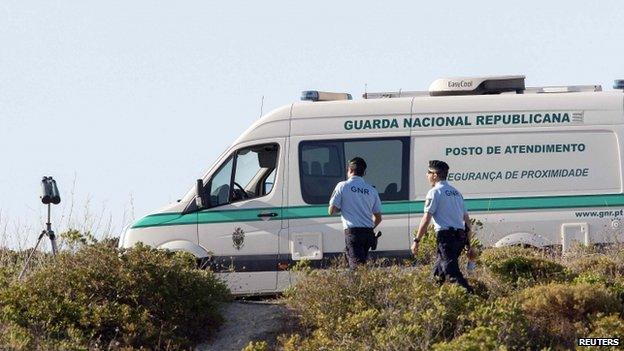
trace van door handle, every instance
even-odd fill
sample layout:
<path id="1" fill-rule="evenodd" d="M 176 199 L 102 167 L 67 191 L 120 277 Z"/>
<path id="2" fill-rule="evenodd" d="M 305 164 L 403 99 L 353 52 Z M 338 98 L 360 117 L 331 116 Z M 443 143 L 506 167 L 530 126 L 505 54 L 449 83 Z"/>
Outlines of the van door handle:
<path id="1" fill-rule="evenodd" d="M 256 216 L 262 218 L 266 217 L 270 218 L 277 217 L 278 215 L 278 214 L 274 212 L 269 212 L 271 213 L 261 213 Z"/>

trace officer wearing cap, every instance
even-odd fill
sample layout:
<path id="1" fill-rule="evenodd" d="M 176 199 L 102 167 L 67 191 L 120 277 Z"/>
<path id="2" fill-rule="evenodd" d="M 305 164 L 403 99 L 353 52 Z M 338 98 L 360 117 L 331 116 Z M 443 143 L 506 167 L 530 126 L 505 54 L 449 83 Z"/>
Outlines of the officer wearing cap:
<path id="1" fill-rule="evenodd" d="M 364 181 L 363 177 L 367 166 L 365 161 L 358 156 L 349 161 L 347 168 L 348 180 L 337 183 L 329 202 L 328 213 L 332 215 L 340 211 L 345 235 L 346 253 L 350 268 L 353 269 L 358 265 L 366 262 L 369 250 L 373 245 L 375 238 L 374 229 L 382 221 L 381 210 L 381 202 L 378 193 L 374 187 Z"/>
<path id="2" fill-rule="evenodd" d="M 432 186 L 426 196 L 424 211 L 412 248 L 412 254 L 417 255 L 420 240 L 426 232 L 431 218 L 436 232 L 437 244 L 437 257 L 434 269 L 434 276 L 441 282 L 448 280 L 459 284 L 472 293 L 473 291 L 459 269 L 459 257 L 464 248 L 467 247 L 471 256 L 472 254 L 470 247 L 470 218 L 465 208 L 462 194 L 446 181 L 449 167 L 445 162 L 437 160 L 431 160 L 427 174 L 428 180 Z"/>

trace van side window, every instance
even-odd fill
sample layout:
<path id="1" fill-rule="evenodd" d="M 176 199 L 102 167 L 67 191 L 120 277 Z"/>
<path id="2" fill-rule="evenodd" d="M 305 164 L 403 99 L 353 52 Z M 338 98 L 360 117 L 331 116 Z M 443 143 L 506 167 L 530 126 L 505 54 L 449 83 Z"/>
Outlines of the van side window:
<path id="1" fill-rule="evenodd" d="M 342 143 L 336 142 L 318 142 L 305 142 L 300 145 L 300 162 L 301 190 L 305 202 L 312 204 L 318 204 L 327 202 L 336 184 L 345 179 L 345 167 Z"/>
<path id="2" fill-rule="evenodd" d="M 265 195 L 270 193 L 273 187 L 275 180 L 276 174 L 276 170 L 274 169 L 269 175 L 266 179 L 264 183 L 264 187 L 262 195 Z"/>
<path id="3" fill-rule="evenodd" d="M 233 202 L 259 197 L 269 194 L 273 188 L 276 173 L 278 150 L 278 144 L 265 144 L 256 146 L 240 149 L 221 166 L 208 183 L 211 207 L 218 206 Z"/>
<path id="4" fill-rule="evenodd" d="M 365 176 L 366 181 L 374 186 L 377 190 L 382 201 L 408 200 L 408 160 L 407 156 L 408 152 L 407 140 L 395 139 L 387 139 L 385 140 L 371 140 L 353 141 L 345 142 L 344 146 L 345 156 L 345 160 L 349 160 L 357 156 L 361 157 L 367 162 L 367 168 Z"/>
<path id="5" fill-rule="evenodd" d="M 366 139 L 319 141 L 309 141 L 300 143 L 299 163 L 302 195 L 305 202 L 311 204 L 326 204 L 336 184 L 341 181 L 346 179 L 346 162 L 350 159 L 357 156 L 364 158 L 368 165 L 365 179 L 377 189 L 382 201 L 408 200 L 409 167 L 409 138 L 385 138 L 383 139 Z"/>
<path id="6" fill-rule="evenodd" d="M 258 197 L 268 194 L 272 188 L 272 184 L 275 178 L 275 171 L 277 164 L 278 146 L 275 144 L 256 146 L 239 150 L 236 155 L 236 162 L 231 201 L 233 202 Z M 267 192 L 267 183 L 272 183 L 269 187 Z"/>

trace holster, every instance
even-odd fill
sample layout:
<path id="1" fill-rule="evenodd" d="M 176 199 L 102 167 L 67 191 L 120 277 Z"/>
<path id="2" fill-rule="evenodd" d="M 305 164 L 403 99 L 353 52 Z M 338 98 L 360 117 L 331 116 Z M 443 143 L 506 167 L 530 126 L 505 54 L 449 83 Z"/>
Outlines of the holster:
<path id="1" fill-rule="evenodd" d="M 378 243 L 378 238 L 382 236 L 382 232 L 380 230 L 379 232 L 373 235 L 373 238 L 370 249 L 372 250 L 376 250 Z"/>

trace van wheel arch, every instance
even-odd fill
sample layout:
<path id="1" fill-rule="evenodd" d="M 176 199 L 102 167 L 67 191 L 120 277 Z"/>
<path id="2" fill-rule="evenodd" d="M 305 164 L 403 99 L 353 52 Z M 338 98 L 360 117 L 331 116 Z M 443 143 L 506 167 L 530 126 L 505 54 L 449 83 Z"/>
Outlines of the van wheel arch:
<path id="1" fill-rule="evenodd" d="M 198 259 L 204 259 L 210 256 L 210 253 L 200 246 L 195 243 L 189 241 L 183 240 L 174 240 L 162 244 L 158 246 L 158 249 L 164 249 L 172 251 L 177 251 L 188 252 L 194 256 Z"/>
<path id="2" fill-rule="evenodd" d="M 494 247 L 518 246 L 536 248 L 542 248 L 552 246 L 552 243 L 542 236 L 538 234 L 533 233 L 522 232 L 518 232 L 507 235 L 496 242 L 493 246 Z"/>

